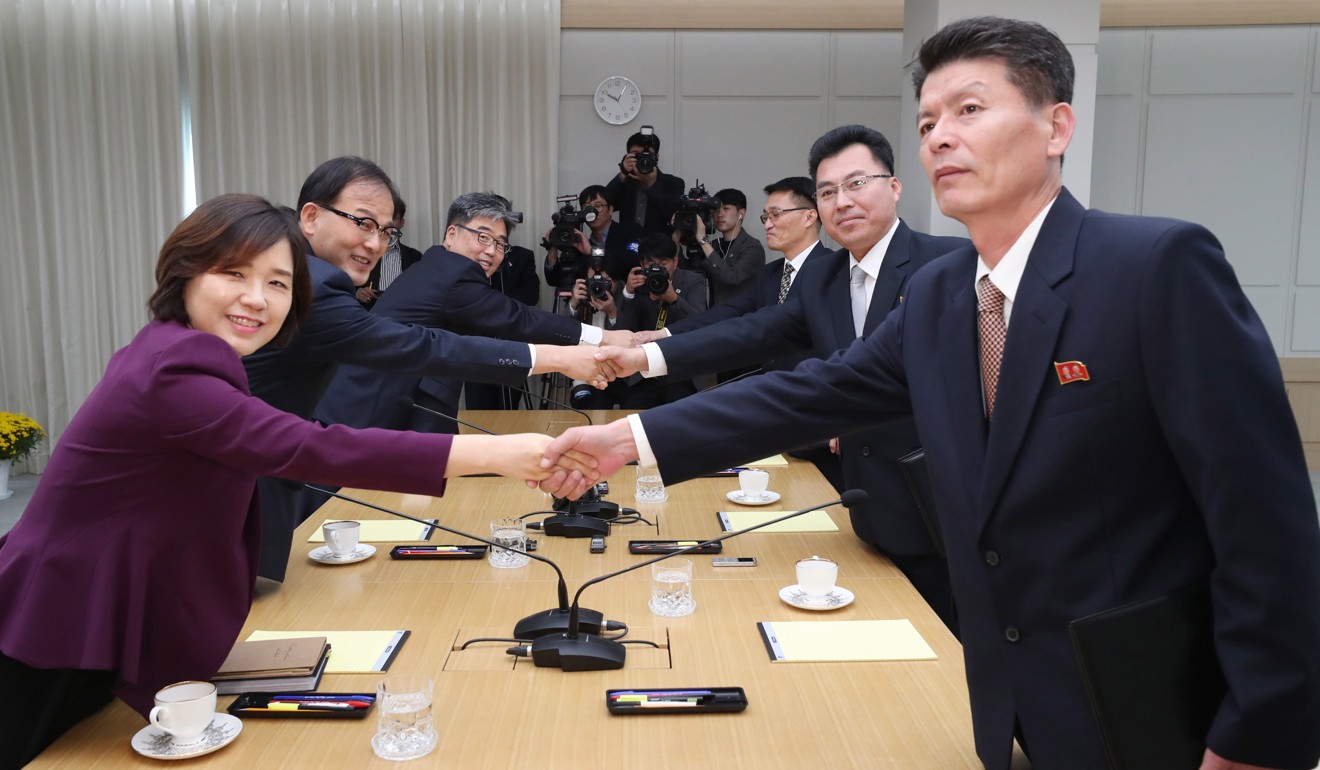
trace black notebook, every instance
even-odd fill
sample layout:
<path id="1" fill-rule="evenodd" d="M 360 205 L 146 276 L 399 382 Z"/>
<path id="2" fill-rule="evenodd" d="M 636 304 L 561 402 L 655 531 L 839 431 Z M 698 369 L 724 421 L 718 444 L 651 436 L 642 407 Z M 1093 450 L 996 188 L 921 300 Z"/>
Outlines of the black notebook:
<path id="1" fill-rule="evenodd" d="M 1213 644 L 1211 601 L 1208 584 L 1199 583 L 1157 598 L 1116 608 L 1072 621 L 1068 629 L 1112 770 L 1195 770 L 1201 763 L 1209 727 L 1225 693 L 1225 685 Z"/>
<path id="2" fill-rule="evenodd" d="M 898 463 L 937 553 L 942 557 L 947 555 L 941 527 L 935 509 L 930 481 L 925 460 L 924 449 L 919 448 L 899 458 Z"/>

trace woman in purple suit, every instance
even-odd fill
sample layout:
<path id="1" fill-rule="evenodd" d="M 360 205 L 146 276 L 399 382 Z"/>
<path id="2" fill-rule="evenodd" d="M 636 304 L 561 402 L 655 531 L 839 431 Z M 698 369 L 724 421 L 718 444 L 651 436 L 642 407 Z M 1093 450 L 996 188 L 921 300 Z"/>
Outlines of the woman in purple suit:
<path id="1" fill-rule="evenodd" d="M 491 471 L 526 479 L 537 479 L 545 436 L 455 436 L 325 427 L 288 415 L 251 396 L 240 359 L 273 339 L 288 340 L 311 302 L 305 243 L 294 218 L 257 196 L 225 195 L 205 203 L 179 225 L 162 246 L 156 270 L 158 286 L 149 304 L 153 320 L 111 358 L 105 373 L 65 431 L 23 516 L 0 545 L 0 768 L 20 767 L 67 729 L 117 696 L 145 715 L 158 688 L 178 680 L 209 679 L 229 652 L 251 606 L 259 544 L 260 516 L 253 490 L 260 475 L 441 496 L 447 476 Z"/>

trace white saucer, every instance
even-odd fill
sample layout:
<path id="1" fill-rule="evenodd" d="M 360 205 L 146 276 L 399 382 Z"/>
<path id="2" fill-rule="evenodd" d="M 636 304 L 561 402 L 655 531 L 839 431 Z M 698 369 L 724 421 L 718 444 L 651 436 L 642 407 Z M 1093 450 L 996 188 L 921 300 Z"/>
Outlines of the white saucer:
<path id="1" fill-rule="evenodd" d="M 308 554 L 309 558 L 320 563 L 334 565 L 340 565 L 358 562 L 369 558 L 377 552 L 375 546 L 363 543 L 359 543 L 352 552 L 345 556 L 336 556 L 328 546 L 324 546 L 314 549 Z"/>
<path id="2" fill-rule="evenodd" d="M 821 611 L 837 609 L 849 605 L 855 597 L 851 591 L 836 585 L 829 593 L 822 597 L 808 597 L 797 584 L 782 588 L 779 592 L 779 598 L 790 605 L 803 609 Z"/>
<path id="3" fill-rule="evenodd" d="M 201 739 L 184 745 L 175 745 L 173 736 L 152 725 L 148 725 L 135 734 L 131 742 L 132 748 L 140 754 L 154 759 L 171 760 L 191 758 L 211 753 L 229 744 L 238 736 L 242 729 L 242 721 L 230 714 L 217 712 L 212 721 L 203 733 Z"/>
<path id="4" fill-rule="evenodd" d="M 726 493 L 726 497 L 732 502 L 743 505 L 756 506 L 772 504 L 779 501 L 782 497 L 779 493 L 771 491 L 767 491 L 762 494 L 759 499 L 753 499 L 749 498 L 739 489 Z"/>

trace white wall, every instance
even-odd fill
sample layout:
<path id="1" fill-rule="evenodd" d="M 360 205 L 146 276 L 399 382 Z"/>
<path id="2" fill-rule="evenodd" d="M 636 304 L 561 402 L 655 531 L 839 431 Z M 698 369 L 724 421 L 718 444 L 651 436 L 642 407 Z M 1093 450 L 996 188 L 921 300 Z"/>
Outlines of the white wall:
<path id="1" fill-rule="evenodd" d="M 1316 56 L 1320 26 L 1172 28 L 1101 30 L 1091 205 L 1112 211 L 1179 217 L 1208 225 L 1220 239 L 1281 356 L 1320 357 L 1320 56 Z M 662 139 L 661 167 L 693 184 L 698 177 L 712 192 L 726 186 L 741 188 L 749 196 L 748 232 L 764 237 L 756 215 L 765 201 L 760 187 L 781 177 L 806 173 L 806 153 L 812 141 L 830 127 L 856 121 L 878 128 L 898 147 L 901 135 L 900 94 L 908 85 L 900 31 L 649 31 L 567 30 L 562 34 L 559 171 L 558 190 L 566 194 L 609 179 L 629 137 L 641 124 L 653 124 Z M 612 127 L 596 118 L 590 98 L 599 80 L 616 73 L 634 78 L 645 95 L 641 116 L 626 127 Z"/>

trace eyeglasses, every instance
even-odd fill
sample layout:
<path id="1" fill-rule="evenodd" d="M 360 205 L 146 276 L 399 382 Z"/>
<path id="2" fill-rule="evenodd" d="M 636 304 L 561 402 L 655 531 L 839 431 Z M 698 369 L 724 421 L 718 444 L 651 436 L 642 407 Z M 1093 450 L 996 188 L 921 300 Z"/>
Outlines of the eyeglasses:
<path id="1" fill-rule="evenodd" d="M 460 228 L 475 235 L 480 245 L 484 247 L 489 247 L 494 245 L 501 254 L 506 254 L 511 250 L 512 245 L 506 241 L 497 239 L 487 232 L 456 224 L 455 226 Z"/>
<path id="2" fill-rule="evenodd" d="M 373 234 L 378 234 L 387 241 L 387 248 L 391 248 L 397 245 L 401 239 L 402 233 L 400 229 L 395 227 L 382 227 L 374 219 L 367 217 L 359 217 L 320 203 L 316 203 L 317 206 L 354 222 L 358 229 L 367 237 Z"/>
<path id="3" fill-rule="evenodd" d="M 769 222 L 776 222 L 781 215 L 788 212 L 814 210 L 810 207 L 794 207 L 796 208 L 778 209 L 769 210 L 760 215 L 760 220 L 763 225 Z"/>
<path id="4" fill-rule="evenodd" d="M 841 191 L 852 195 L 858 193 L 873 179 L 884 179 L 893 178 L 893 174 L 872 174 L 849 179 L 839 184 L 818 188 L 814 194 L 814 198 L 819 202 L 829 202 L 834 200 Z"/>
<path id="5" fill-rule="evenodd" d="M 594 209 L 598 213 L 602 212 L 606 209 L 611 205 L 607 203 L 596 203 L 594 204 L 586 204 L 582 209 Z"/>

